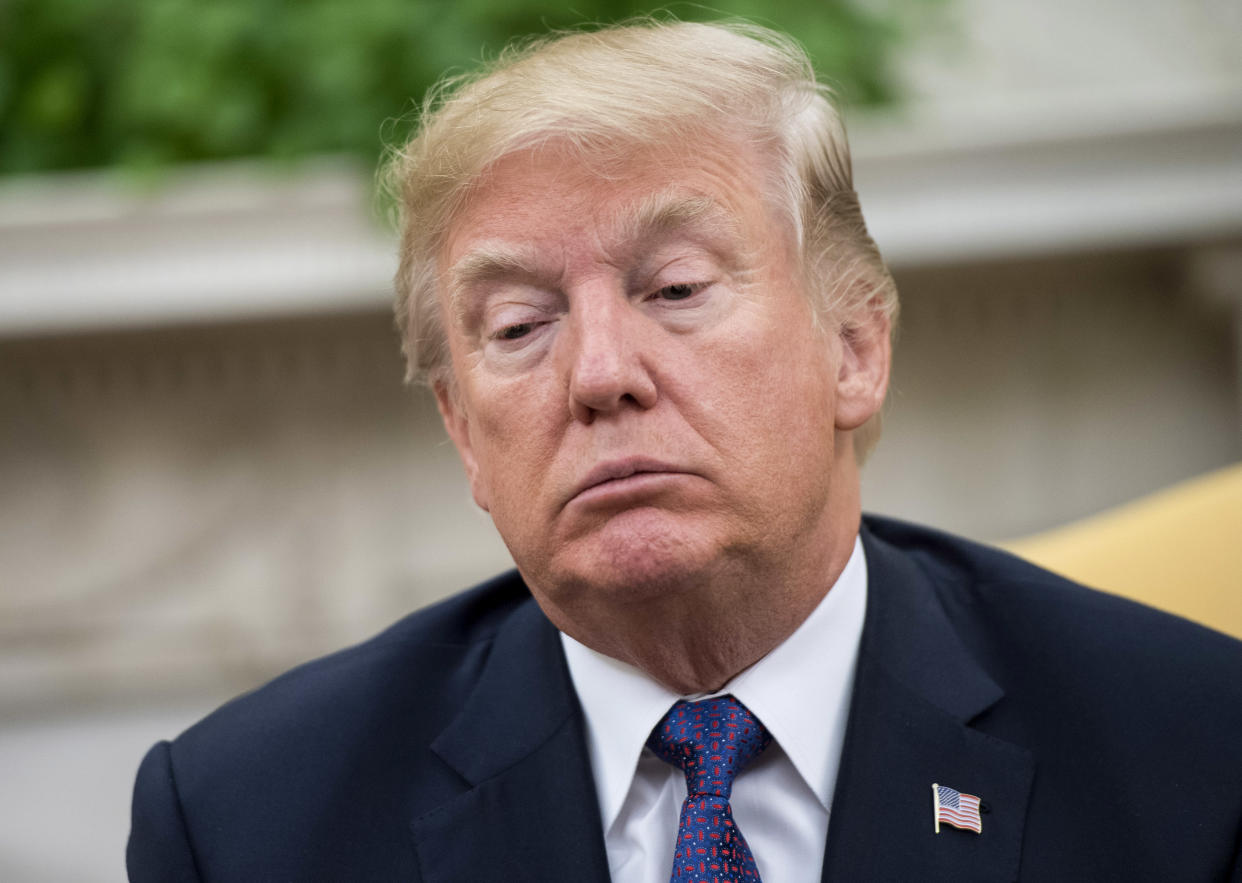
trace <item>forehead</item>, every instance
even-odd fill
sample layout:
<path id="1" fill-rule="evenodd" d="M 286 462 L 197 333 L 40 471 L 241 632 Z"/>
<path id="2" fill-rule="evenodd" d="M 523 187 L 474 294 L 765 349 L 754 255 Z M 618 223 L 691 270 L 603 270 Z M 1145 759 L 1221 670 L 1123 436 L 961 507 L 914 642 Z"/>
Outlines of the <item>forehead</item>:
<path id="1" fill-rule="evenodd" d="M 683 228 L 712 227 L 721 232 L 750 236 L 774 222 L 775 212 L 769 211 L 761 158 L 746 145 L 714 142 L 695 150 L 642 146 L 604 156 L 594 153 L 583 154 L 557 143 L 512 153 L 491 165 L 474 183 L 449 226 L 442 256 L 449 269 L 483 244 L 493 247 L 508 245 L 531 251 L 541 251 L 584 239 L 603 247 Z"/>

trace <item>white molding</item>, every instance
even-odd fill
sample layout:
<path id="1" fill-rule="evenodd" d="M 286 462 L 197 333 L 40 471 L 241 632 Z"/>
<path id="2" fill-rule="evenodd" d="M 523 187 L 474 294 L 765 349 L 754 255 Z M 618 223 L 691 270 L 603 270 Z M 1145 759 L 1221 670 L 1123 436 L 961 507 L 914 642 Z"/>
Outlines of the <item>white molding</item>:
<path id="1" fill-rule="evenodd" d="M 922 107 L 903 117 L 864 119 L 852 127 L 856 184 L 869 228 L 889 263 L 899 268 L 1094 251 L 1194 245 L 1242 237 L 1242 88 L 1222 86 L 1188 94 L 1170 93 L 1157 102 L 1130 94 L 1024 97 L 1019 114 L 998 105 Z"/>
<path id="2" fill-rule="evenodd" d="M 0 187 L 0 333 L 15 335 L 353 310 L 383 310 L 389 302 L 395 258 L 395 243 L 371 208 L 366 176 L 356 166 L 325 160 L 287 171 L 249 162 L 179 170 L 153 191 L 114 173 L 82 174 L 13 181 Z"/>
<path id="3" fill-rule="evenodd" d="M 1242 236 L 1242 91 L 1227 85 L 1161 97 L 1108 94 L 1024 100 L 1020 112 L 1002 106 L 961 108 L 927 106 L 852 123 L 857 186 L 870 229 L 891 265 L 901 268 L 1107 249 L 1128 249 L 1210 243 Z M 159 189 L 147 190 L 113 173 L 51 176 L 0 182 L 0 336 L 18 336 L 109 328 L 387 308 L 396 260 L 395 237 L 376 218 L 366 174 L 356 166 L 327 159 L 284 171 L 248 162 L 178 170 Z"/>

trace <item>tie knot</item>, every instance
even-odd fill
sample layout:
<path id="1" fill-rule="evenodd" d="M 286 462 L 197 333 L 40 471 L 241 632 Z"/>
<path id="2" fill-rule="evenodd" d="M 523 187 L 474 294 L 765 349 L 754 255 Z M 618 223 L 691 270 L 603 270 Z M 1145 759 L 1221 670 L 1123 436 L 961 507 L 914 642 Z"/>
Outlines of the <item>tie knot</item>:
<path id="1" fill-rule="evenodd" d="M 728 799 L 735 776 L 771 742 L 770 734 L 742 703 L 730 695 L 694 702 L 678 701 L 651 734 L 646 744 L 663 760 L 684 770 L 689 794 L 714 795 Z"/>

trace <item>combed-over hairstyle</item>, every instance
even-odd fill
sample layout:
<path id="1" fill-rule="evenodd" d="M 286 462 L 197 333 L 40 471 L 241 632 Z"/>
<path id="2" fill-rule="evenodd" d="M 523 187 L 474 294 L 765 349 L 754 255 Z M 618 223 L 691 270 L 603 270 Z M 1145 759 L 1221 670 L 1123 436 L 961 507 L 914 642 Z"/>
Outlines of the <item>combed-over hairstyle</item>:
<path id="1" fill-rule="evenodd" d="M 388 184 L 397 194 L 401 217 L 400 263 L 396 278 L 396 317 L 410 381 L 452 385 L 450 358 L 438 302 L 439 258 L 448 230 L 470 188 L 488 168 L 506 155 L 554 140 L 596 161 L 647 146 L 691 145 L 705 135 L 750 142 L 770 159 L 769 199 L 788 217 L 819 322 L 844 335 L 864 311 L 881 311 L 895 322 L 897 302 L 896 288 L 864 224 L 852 183 L 851 163 L 843 125 L 828 88 L 817 81 L 806 53 L 791 38 L 756 25 L 645 19 L 597 30 L 554 34 L 512 45 L 479 72 L 445 80 L 426 98 L 418 130 L 387 166 Z M 856 432 L 856 446 L 862 454 L 878 434 L 875 426 Z"/>

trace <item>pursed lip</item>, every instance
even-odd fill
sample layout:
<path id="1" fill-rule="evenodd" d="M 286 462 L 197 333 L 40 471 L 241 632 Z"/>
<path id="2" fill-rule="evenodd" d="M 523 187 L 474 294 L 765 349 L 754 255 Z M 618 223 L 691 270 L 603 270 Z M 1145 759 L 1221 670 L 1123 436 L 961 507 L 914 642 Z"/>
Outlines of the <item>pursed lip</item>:
<path id="1" fill-rule="evenodd" d="M 574 488 L 567 503 L 592 488 L 614 481 L 645 473 L 684 474 L 693 474 L 688 470 L 657 459 L 646 457 L 628 457 L 597 464 Z"/>

